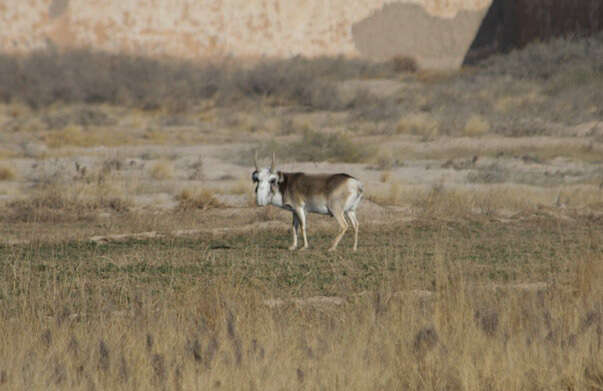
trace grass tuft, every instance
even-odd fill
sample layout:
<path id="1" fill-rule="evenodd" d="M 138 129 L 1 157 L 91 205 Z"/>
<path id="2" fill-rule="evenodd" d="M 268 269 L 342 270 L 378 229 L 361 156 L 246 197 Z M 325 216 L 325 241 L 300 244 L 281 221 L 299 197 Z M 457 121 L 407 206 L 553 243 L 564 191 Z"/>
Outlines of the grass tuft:
<path id="1" fill-rule="evenodd" d="M 199 209 L 204 210 L 215 208 L 219 208 L 225 206 L 218 199 L 215 192 L 213 190 L 205 189 L 198 189 L 186 188 L 181 191 L 176 198 L 178 201 L 178 209 L 186 211 L 187 210 Z"/>
<path id="2" fill-rule="evenodd" d="M 426 113 L 411 113 L 401 117 L 396 126 L 397 133 L 402 134 L 420 135 L 424 140 L 431 140 L 435 138 L 439 135 L 439 124 L 438 120 Z"/>
<path id="3" fill-rule="evenodd" d="M 472 115 L 468 119 L 464 128 L 464 135 L 471 137 L 481 136 L 487 133 L 490 129 L 490 125 L 488 121 L 484 118 L 478 115 Z"/>
<path id="4" fill-rule="evenodd" d="M 1 166 L 0 164 L 0 181 L 7 181 L 14 180 L 16 177 L 15 169 L 10 166 L 2 164 Z"/>
<path id="5" fill-rule="evenodd" d="M 152 165 L 149 171 L 149 175 L 154 179 L 159 180 L 163 180 L 172 179 L 174 175 L 174 169 L 173 165 L 170 161 L 164 160 L 159 160 Z"/>

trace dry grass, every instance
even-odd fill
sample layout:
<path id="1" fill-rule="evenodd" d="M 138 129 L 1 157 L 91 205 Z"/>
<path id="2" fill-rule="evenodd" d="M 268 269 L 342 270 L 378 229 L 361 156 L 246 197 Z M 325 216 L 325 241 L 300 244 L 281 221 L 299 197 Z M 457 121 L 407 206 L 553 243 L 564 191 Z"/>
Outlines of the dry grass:
<path id="1" fill-rule="evenodd" d="M 238 179 L 235 184 L 231 185 L 228 189 L 228 193 L 238 195 L 251 193 L 253 190 L 253 188 L 248 179 Z"/>
<path id="2" fill-rule="evenodd" d="M 522 107 L 526 105 L 535 105 L 540 104 L 546 101 L 546 98 L 537 91 L 531 91 L 527 93 L 516 94 L 512 95 L 506 95 L 499 98 L 495 100 L 494 106 L 495 110 L 504 113 L 509 113 Z"/>
<path id="3" fill-rule="evenodd" d="M 573 122 L 601 115 L 591 102 L 599 101 L 600 68 L 587 69 L 586 74 L 565 61 L 548 61 L 547 53 L 532 60 L 546 63 L 525 68 L 525 59 L 505 65 L 502 61 L 461 75 L 427 74 L 404 77 L 404 95 L 375 99 L 369 93 L 344 105 L 333 84 L 345 78 L 373 77 L 388 70 L 370 68 L 368 76 L 359 62 L 299 59 L 263 64 L 247 69 L 198 68 L 150 61 L 125 66 L 135 77 L 175 71 L 161 80 L 174 84 L 174 73 L 193 83 L 172 89 L 143 82 L 127 84 L 122 96 L 110 94 L 114 84 L 91 88 L 99 81 L 75 83 L 84 92 L 100 93 L 103 100 L 139 107 L 114 129 L 106 126 L 121 108 L 48 110 L 48 118 L 19 103 L 5 106 L 3 114 L 13 132 L 6 136 L 17 146 L 21 137 L 42 138 L 50 147 L 115 145 L 134 142 L 179 145 L 223 126 L 253 134 L 253 143 L 277 132 L 280 116 L 284 135 L 300 134 L 264 146 L 264 152 L 276 150 L 280 160 L 365 162 L 382 171 L 374 175 L 366 197 L 380 205 L 362 205 L 359 252 L 349 251 L 351 236 L 344 237 L 338 253 L 324 252 L 336 232 L 332 218 L 310 217 L 310 250 L 292 253 L 287 251 L 290 215 L 276 208 L 225 208 L 216 189 L 187 187 L 178 194 L 176 210 L 134 209 L 130 198 L 143 186 L 173 193 L 174 181 L 136 183 L 120 159 L 107 159 L 101 167 L 78 168 L 40 161 L 28 182 L 36 186 L 20 199 L 0 205 L 0 389 L 283 389 L 399 390 L 594 390 L 603 388 L 603 193 L 594 175 L 591 184 L 545 186 L 485 183 L 457 187 L 448 184 L 408 185 L 396 179 L 401 162 L 414 159 L 464 159 L 450 168 L 477 171 L 479 183 L 493 180 L 487 175 L 496 174 L 497 166 L 480 166 L 484 155 L 536 165 L 562 156 L 589 163 L 588 170 L 601 162 L 601 143 L 560 140 L 497 139 L 500 143 L 464 143 L 474 136 L 510 129 L 508 135 L 519 136 L 533 131 L 519 121 L 537 114 L 546 120 Z M 362 110 L 376 132 L 402 142 L 402 149 L 393 144 L 378 155 L 377 147 L 353 139 L 355 129 L 330 133 L 345 127 L 340 118 L 298 127 L 295 115 L 306 110 Z M 140 172 L 156 180 L 174 179 L 173 162 L 143 152 Z M 98 244 L 89 240 L 92 235 L 154 231 L 166 234 L 145 240 L 145 236 Z M 238 110 L 234 104 L 261 98 L 261 115 L 222 120 Z M 219 183 L 229 195 L 253 194 L 248 180 Z M 15 90 L 32 107 L 47 105 L 52 87 L 37 96 L 26 90 Z M 207 102 L 208 110 L 190 116 L 183 100 Z M 202 160 L 189 163 L 189 179 L 203 179 Z M 410 145 L 395 133 L 437 141 Z M 77 102 L 82 97 L 65 90 L 62 99 Z M 575 61 L 601 65 L 575 51 Z M 205 233 L 183 236 L 176 231 L 201 229 Z M 140 133 L 117 134 L 114 130 L 134 127 Z M 567 63 L 568 72 L 561 74 L 552 67 Z M 23 135 L 20 130 L 35 129 L 41 134 Z M 40 62 L 56 74 L 53 61 Z M 400 60 L 393 68 L 412 66 Z M 20 120 L 38 115 L 35 123 Z"/>
<path id="4" fill-rule="evenodd" d="M 23 103 L 32 108 L 45 108 L 56 103 L 73 103 L 90 102 L 132 107 L 150 111 L 164 108 L 172 113 L 181 113 L 190 109 L 194 102 L 214 99 L 222 105 L 230 105 L 250 99 L 265 99 L 278 104 L 295 104 L 315 109 L 341 109 L 344 105 L 339 99 L 333 80 L 392 76 L 402 71 L 411 71 L 414 65 L 408 60 L 399 59 L 393 62 L 378 63 L 364 60 L 338 57 L 275 59 L 259 61 L 252 65 L 229 59 L 202 63 L 166 58 L 159 59 L 121 54 L 112 54 L 83 49 L 66 51 L 36 51 L 24 56 L 0 55 L 0 86 L 2 91 L 1 100 Z M 29 83 L 19 84 L 19 80 L 28 80 Z"/>
<path id="5" fill-rule="evenodd" d="M 467 187 L 448 187 L 441 185 L 428 186 L 403 184 L 397 181 L 392 181 L 384 190 L 369 192 L 368 197 L 371 201 L 384 206 L 392 205 L 410 207 L 416 215 L 423 216 L 427 214 L 441 218 L 461 218 L 472 214 L 489 215 L 507 215 L 511 213 L 533 213 L 540 208 L 553 208 L 557 209 L 557 213 L 563 214 L 563 210 L 558 208 L 570 208 L 574 210 L 600 210 L 603 205 L 603 194 L 598 185 L 568 185 L 544 188 L 536 186 L 504 184 L 482 185 Z"/>
<path id="6" fill-rule="evenodd" d="M 471 137 L 481 136 L 487 133 L 490 129 L 490 125 L 488 121 L 484 118 L 478 115 L 474 115 L 470 116 L 465 125 L 464 130 L 464 135 Z"/>
<path id="7" fill-rule="evenodd" d="M 147 142 L 154 145 L 161 145 L 165 144 L 168 140 L 168 135 L 167 133 L 160 130 L 148 130 L 143 134 L 143 139 Z"/>
<path id="8" fill-rule="evenodd" d="M 365 225 L 358 254 L 342 250 L 328 256 L 322 249 L 292 254 L 284 249 L 290 233 L 263 230 L 218 238 L 203 236 L 188 239 L 140 240 L 96 246 L 84 242 L 44 243 L 0 247 L 0 271 L 12 278 L 0 280 L 1 375 L 3 386 L 10 390 L 67 389 L 266 389 L 424 390 L 595 389 L 603 387 L 603 301 L 600 222 L 586 219 L 572 223 L 551 219 L 536 219 L 508 224 L 426 219 L 410 224 L 379 227 Z M 331 240 L 331 232 L 312 236 L 317 248 Z M 323 296 L 337 296 L 339 300 L 327 300 Z"/>
<path id="9" fill-rule="evenodd" d="M 44 138 L 47 145 L 52 148 L 59 148 L 67 146 L 82 147 L 107 146 L 115 146 L 134 143 L 134 135 L 123 132 L 113 128 L 97 127 L 86 129 L 79 125 L 69 125 L 62 129 L 48 132 Z"/>
<path id="10" fill-rule="evenodd" d="M 391 174 L 389 171 L 385 171 L 380 177 L 380 182 L 384 183 L 388 183 L 385 191 L 370 191 L 367 196 L 368 199 L 380 205 L 386 206 L 393 205 L 404 205 L 408 203 L 410 195 L 417 190 L 411 186 L 404 186 L 397 181 L 390 183 L 391 178 Z"/>
<path id="11" fill-rule="evenodd" d="M 0 164 L 0 181 L 8 181 L 13 180 L 16 178 L 16 174 L 15 169 L 11 166 L 4 164 Z"/>
<path id="12" fill-rule="evenodd" d="M 496 142 L 482 143 L 469 143 L 462 139 L 449 138 L 439 139 L 429 145 L 407 145 L 395 149 L 393 155 L 394 159 L 407 160 L 417 160 L 428 159 L 444 160 L 460 158 L 479 157 L 520 158 L 524 156 L 529 156 L 542 162 L 546 162 L 559 157 L 594 163 L 600 163 L 603 150 L 603 144 L 599 143 L 573 139 L 552 139 L 542 138 L 538 139 L 525 137 L 521 139 L 497 138 Z"/>
<path id="13" fill-rule="evenodd" d="M 199 209 L 203 210 L 222 207 L 223 205 L 216 196 L 216 192 L 210 189 L 199 189 L 185 188 L 177 195 L 178 205 L 178 209 L 183 210 Z"/>
<path id="14" fill-rule="evenodd" d="M 285 161 L 306 161 L 319 162 L 324 161 L 357 163 L 369 161 L 377 154 L 377 148 L 366 143 L 359 143 L 354 141 L 350 134 L 345 132 L 333 133 L 322 133 L 317 131 L 305 129 L 301 137 L 296 141 L 292 143 L 280 143 L 272 141 L 263 145 L 257 153 L 261 156 L 268 156 L 274 151 L 279 158 Z M 247 165 L 252 152 L 251 151 L 239 157 L 239 162 L 243 164 Z"/>
<path id="15" fill-rule="evenodd" d="M 375 163 L 374 168 L 378 170 L 383 170 L 388 171 L 401 164 L 399 160 L 395 159 L 391 149 L 383 149 L 378 152 L 375 158 Z"/>
<path id="16" fill-rule="evenodd" d="M 13 158 L 18 156 L 18 153 L 7 148 L 0 147 L 0 160 L 3 160 Z"/>
<path id="17" fill-rule="evenodd" d="M 39 224 L 68 223 L 83 221 L 97 221 L 100 211 L 109 211 L 113 213 L 121 213 L 128 212 L 132 205 L 130 201 L 119 192 L 116 188 L 94 183 L 92 184 L 46 185 L 24 198 L 8 202 L 2 214 L 1 220 L 12 223 L 18 222 Z"/>
<path id="18" fill-rule="evenodd" d="M 227 60 L 220 64 L 195 64 L 185 61 L 155 59 L 99 53 L 83 50 L 68 52 L 37 52 L 25 57 L 0 56 L 0 76 L 0 85 L 5 93 L 6 109 L 0 111 L 0 119 L 12 132 L 53 130 L 44 137 L 53 146 L 117 145 L 133 141 L 118 135 L 105 134 L 101 138 L 91 135 L 117 123 L 121 129 L 149 130 L 140 142 L 163 144 L 180 138 L 200 140 L 204 137 L 218 137 L 210 131 L 219 121 L 221 111 L 277 108 L 287 112 L 350 112 L 350 125 L 355 127 L 360 119 L 371 125 L 373 132 L 415 134 L 429 140 L 439 135 L 463 136 L 470 116 L 477 112 L 489 125 L 489 132 L 513 137 L 549 133 L 546 123 L 573 125 L 601 119 L 601 109 L 594 103 L 601 100 L 602 73 L 597 59 L 603 50 L 602 34 L 583 39 L 563 39 L 532 45 L 505 55 L 495 56 L 463 72 L 449 73 L 420 72 L 399 77 L 399 71 L 412 70 L 412 64 L 402 57 L 387 63 L 373 63 L 355 59 L 333 58 L 270 60 L 244 65 Z M 367 81 L 385 78 L 400 87 L 398 92 L 385 96 L 369 89 L 359 89 L 352 94 L 344 94 L 341 82 L 361 79 Z M 280 127 L 273 118 L 243 117 L 224 127 L 249 133 L 274 132 Z M 191 126 L 185 138 L 181 132 L 169 133 L 162 128 Z M 141 115 L 123 115 L 122 108 L 127 107 Z M 13 84 L 22 79 L 32 81 L 25 86 Z M 74 111 L 55 108 L 72 104 Z"/>
<path id="19" fill-rule="evenodd" d="M 174 177 L 174 167 L 171 161 L 165 160 L 160 160 L 152 164 L 149 170 L 149 174 L 153 179 L 160 180 L 165 180 L 170 179 Z"/>
<path id="20" fill-rule="evenodd" d="M 391 171 L 383 171 L 379 176 L 379 178 L 380 182 L 385 183 L 390 181 L 391 175 Z"/>
<path id="21" fill-rule="evenodd" d="M 398 121 L 396 129 L 398 134 L 409 134 L 422 136 L 423 140 L 430 140 L 436 138 L 439 134 L 439 125 L 438 120 L 426 113 L 410 113 L 412 114 L 405 115 Z"/>

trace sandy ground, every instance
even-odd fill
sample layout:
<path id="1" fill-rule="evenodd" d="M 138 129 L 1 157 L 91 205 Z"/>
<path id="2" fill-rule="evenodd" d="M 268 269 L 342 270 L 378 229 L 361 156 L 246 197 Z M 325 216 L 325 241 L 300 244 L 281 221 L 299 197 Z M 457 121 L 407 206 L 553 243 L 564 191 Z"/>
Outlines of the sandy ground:
<path id="1" fill-rule="evenodd" d="M 277 157 L 278 169 L 285 171 L 324 172 L 331 173 L 346 172 L 362 180 L 368 189 L 378 191 L 391 183 L 427 187 L 435 185 L 458 187 L 469 187 L 492 183 L 501 183 L 542 186 L 581 184 L 603 185 L 603 143 L 595 142 L 592 137 L 575 135 L 571 137 L 540 137 L 518 138 L 489 137 L 475 138 L 442 138 L 428 143 L 407 137 L 383 139 L 366 137 L 362 142 L 388 149 L 395 161 L 385 169 L 369 163 L 288 162 L 286 157 Z M 26 195 L 33 186 L 42 182 L 56 180 L 68 184 L 83 168 L 87 174 L 111 168 L 111 179 L 124 181 L 136 188 L 133 194 L 135 203 L 141 206 L 152 205 L 159 208 L 170 208 L 174 206 L 174 196 L 186 187 L 216 189 L 225 205 L 236 207 L 247 205 L 252 186 L 249 176 L 252 170 L 251 151 L 257 143 L 231 143 L 182 146 L 134 146 L 79 148 L 65 148 L 53 151 L 59 156 L 46 158 L 21 157 L 1 160 L 0 164 L 11 167 L 15 174 L 14 178 L 0 181 L 0 200 L 9 200 Z M 570 157 L 557 157 L 545 161 L 531 155 L 530 150 L 553 150 L 561 148 L 587 149 L 592 153 L 601 153 L 601 161 L 586 161 Z M 487 170 L 506 174 L 497 179 L 476 179 L 476 174 Z M 164 177 L 153 176 L 151 172 L 156 164 L 165 165 L 169 171 Z M 434 156 L 434 159 L 412 158 L 413 155 Z M 247 156 L 250 164 L 242 165 Z M 264 165 L 270 163 L 264 158 Z"/>

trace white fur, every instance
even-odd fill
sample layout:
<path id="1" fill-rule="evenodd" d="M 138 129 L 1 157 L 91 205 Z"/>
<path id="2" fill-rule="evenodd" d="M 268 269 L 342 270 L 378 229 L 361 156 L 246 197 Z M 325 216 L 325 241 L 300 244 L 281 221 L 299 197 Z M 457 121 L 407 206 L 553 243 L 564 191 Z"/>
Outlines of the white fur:
<path id="1" fill-rule="evenodd" d="M 270 169 L 265 168 L 258 171 L 258 180 L 256 194 L 256 201 L 257 205 L 261 206 L 265 206 L 271 204 L 282 207 L 282 196 L 278 199 L 273 199 L 274 194 L 271 191 L 270 180 L 278 180 L 278 176 L 275 174 L 270 172 Z"/>

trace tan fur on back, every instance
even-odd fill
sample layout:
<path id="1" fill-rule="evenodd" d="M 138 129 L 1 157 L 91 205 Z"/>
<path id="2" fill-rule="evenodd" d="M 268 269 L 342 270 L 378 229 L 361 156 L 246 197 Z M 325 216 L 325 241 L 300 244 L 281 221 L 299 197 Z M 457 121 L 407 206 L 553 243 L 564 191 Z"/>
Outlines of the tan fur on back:
<path id="1" fill-rule="evenodd" d="M 309 203 L 322 203 L 331 206 L 335 200 L 342 200 L 350 194 L 348 187 L 343 185 L 349 180 L 354 178 L 346 174 L 335 174 L 331 175 L 325 174 L 318 174 L 312 175 L 301 173 L 285 173 L 279 172 L 279 177 L 282 179 L 279 184 L 279 189 L 283 197 L 283 204 L 293 206 L 304 202 Z"/>

